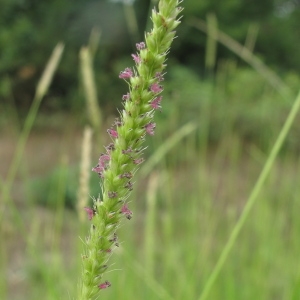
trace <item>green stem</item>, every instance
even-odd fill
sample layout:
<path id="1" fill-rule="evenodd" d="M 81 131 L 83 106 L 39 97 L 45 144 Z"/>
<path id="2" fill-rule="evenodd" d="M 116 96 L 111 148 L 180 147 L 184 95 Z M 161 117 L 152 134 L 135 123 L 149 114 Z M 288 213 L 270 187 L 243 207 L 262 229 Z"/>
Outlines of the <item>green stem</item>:
<path id="1" fill-rule="evenodd" d="M 258 179 L 247 201 L 244 209 L 229 238 L 220 256 L 218 261 L 206 283 L 203 290 L 201 296 L 200 294 L 199 300 L 203 300 L 207 299 L 208 295 L 220 272 L 235 242 L 253 206 L 262 187 L 268 176 L 276 158 L 279 152 L 295 118 L 299 110 L 300 106 L 300 91 L 287 118 L 273 147 L 270 154 Z"/>
<path id="2" fill-rule="evenodd" d="M 24 124 L 24 127 L 20 136 L 16 147 L 16 151 L 13 158 L 10 166 L 5 184 L 3 184 L 3 188 L 1 194 L 2 202 L 0 208 L 0 223 L 1 223 L 5 210 L 5 206 L 9 199 L 11 190 L 20 164 L 21 164 L 23 154 L 27 141 L 35 120 L 41 102 L 48 89 L 58 65 L 63 52 L 64 46 L 63 44 L 59 43 L 54 49 L 37 87 L 35 96 Z"/>

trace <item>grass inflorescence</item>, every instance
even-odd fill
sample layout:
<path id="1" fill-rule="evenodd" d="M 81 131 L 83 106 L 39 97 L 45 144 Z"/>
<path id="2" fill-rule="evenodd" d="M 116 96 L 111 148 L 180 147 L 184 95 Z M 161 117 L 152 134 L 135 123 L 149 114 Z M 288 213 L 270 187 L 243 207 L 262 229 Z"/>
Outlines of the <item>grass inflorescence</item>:
<path id="1" fill-rule="evenodd" d="M 129 84 L 129 92 L 122 97 L 124 109 L 111 127 L 107 131 L 113 141 L 105 148 L 105 152 L 100 155 L 98 165 L 92 169 L 101 177 L 101 197 L 95 199 L 93 208 L 85 208 L 92 223 L 89 235 L 84 243 L 86 245 L 82 260 L 83 267 L 82 276 L 79 286 L 79 299 L 93 299 L 98 296 L 99 291 L 110 286 L 110 282 L 102 278 L 108 267 L 108 260 L 115 247 L 119 246 L 117 230 L 120 225 L 120 221 L 123 216 L 130 220 L 133 212 L 128 208 L 128 197 L 133 188 L 133 177 L 139 166 L 145 160 L 142 156 L 144 148 L 143 144 L 146 135 L 154 135 L 156 125 L 153 121 L 154 112 L 161 108 L 163 86 L 161 84 L 164 79 L 165 60 L 175 35 L 174 29 L 179 25 L 178 15 L 181 11 L 178 0 L 160 0 L 159 5 L 159 10 L 153 9 L 152 13 L 153 29 L 145 35 L 145 42 L 136 43 L 137 53 L 131 55 L 135 63 L 135 68 L 127 68 L 119 74 L 119 78 L 123 79 Z"/>

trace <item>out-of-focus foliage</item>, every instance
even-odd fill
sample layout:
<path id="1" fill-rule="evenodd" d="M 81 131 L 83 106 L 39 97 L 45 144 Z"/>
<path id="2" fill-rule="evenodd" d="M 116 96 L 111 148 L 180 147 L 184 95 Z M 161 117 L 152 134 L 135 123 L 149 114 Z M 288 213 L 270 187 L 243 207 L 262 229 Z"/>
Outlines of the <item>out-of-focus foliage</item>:
<path id="1" fill-rule="evenodd" d="M 290 72 L 284 79 L 294 95 L 287 100 L 279 94 L 261 77 L 254 70 L 247 68 L 237 68 L 236 63 L 232 61 L 226 61 L 219 64 L 216 81 L 201 79 L 196 73 L 185 67 L 171 65 L 167 76 L 164 100 L 162 102 L 163 114 L 156 114 L 156 118 L 166 135 L 171 134 L 173 130 L 192 120 L 198 120 L 200 135 L 207 134 L 208 142 L 213 143 L 222 140 L 228 136 L 235 135 L 247 143 L 252 143 L 267 151 L 274 141 L 292 105 L 293 97 L 297 94 L 300 84 L 300 77 Z M 299 150 L 300 146 L 298 139 L 300 132 L 299 124 L 295 123 L 284 146 L 290 150 Z"/>
<path id="2" fill-rule="evenodd" d="M 0 18 L 0 47 L 1 51 L 0 72 L 2 78 L 6 77 L 11 83 L 11 89 L 0 88 L 1 97 L 7 98 L 11 94 L 19 106 L 26 107 L 31 103 L 35 85 L 54 46 L 60 41 L 66 42 L 66 50 L 49 95 L 50 101 L 45 101 L 47 107 L 58 106 L 62 108 L 74 103 L 78 89 L 78 54 L 80 47 L 88 42 L 89 36 L 93 27 L 98 27 L 102 30 L 101 43 L 101 49 L 96 58 L 95 65 L 98 76 L 109 75 L 111 61 L 126 49 L 129 38 L 126 31 L 126 26 L 121 6 L 105 1 L 69 1 L 65 0 L 41 1 L 5 1 L 1 3 Z M 59 102 L 54 102 L 59 98 Z"/>
<path id="3" fill-rule="evenodd" d="M 56 109 L 67 108 L 81 108 L 83 104 L 82 95 L 78 89 L 79 81 L 78 53 L 81 46 L 87 44 L 92 27 L 98 27 L 102 32 L 101 36 L 100 47 L 96 55 L 94 63 L 101 105 L 105 110 L 115 106 L 118 101 L 123 89 L 123 84 L 118 79 L 120 61 L 133 65 L 130 59 L 130 53 L 134 52 L 135 38 L 129 28 L 129 22 L 124 3 L 132 3 L 124 1 L 94 0 L 77 0 L 73 1 L 63 0 L 38 1 L 34 0 L 2 0 L 0 14 L 0 73 L 1 77 L 0 90 L 0 97 L 7 101 L 14 99 L 18 107 L 28 107 L 33 97 L 35 85 L 47 60 L 53 48 L 57 42 L 62 41 L 66 42 L 66 51 L 47 99 L 43 107 Z M 217 17 L 219 28 L 240 42 L 244 43 L 249 26 L 255 24 L 259 25 L 259 33 L 255 51 L 266 63 L 281 72 L 293 70 L 299 72 L 300 68 L 300 8 L 300 0 L 267 0 L 263 1 L 253 0 L 226 0 L 222 1 L 214 0 L 202 0 L 200 1 L 184 1 L 184 12 L 183 23 L 179 30 L 180 42 L 175 43 L 171 53 L 178 58 L 180 62 L 194 69 L 198 73 L 203 73 L 203 60 L 206 36 L 188 24 L 192 18 L 200 18 L 205 19 L 207 14 L 213 12 Z M 137 36 L 142 40 L 150 9 L 155 1 L 136 0 L 132 2 L 138 29 Z M 232 53 L 221 45 L 218 49 L 218 59 L 235 57 Z"/>
<path id="4" fill-rule="evenodd" d="M 300 57 L 296 53 L 300 51 L 300 1 L 296 0 L 291 1 L 277 0 L 266 0 L 262 1 L 256 0 L 246 0 L 242 1 L 236 0 L 227 0 L 223 1 L 213 0 L 206 0 L 202 1 L 186 1 L 185 6 L 185 19 L 188 20 L 192 17 L 198 17 L 205 19 L 207 14 L 212 12 L 216 14 L 218 21 L 219 28 L 238 41 L 243 44 L 245 40 L 249 26 L 255 24 L 259 25 L 259 33 L 257 43 L 254 51 L 259 54 L 268 65 L 272 65 L 280 70 L 284 69 L 287 70 L 291 69 L 300 71 Z M 179 30 L 184 31 L 185 35 L 179 34 L 183 46 L 181 49 L 184 61 L 191 64 L 199 60 L 199 46 L 201 47 L 203 56 L 205 49 L 204 44 L 206 36 L 200 34 L 194 29 L 183 26 Z M 225 57 L 234 56 L 226 49 L 221 46 L 218 50 L 219 57 Z M 285 7 L 289 5 L 293 7 L 289 10 Z"/>

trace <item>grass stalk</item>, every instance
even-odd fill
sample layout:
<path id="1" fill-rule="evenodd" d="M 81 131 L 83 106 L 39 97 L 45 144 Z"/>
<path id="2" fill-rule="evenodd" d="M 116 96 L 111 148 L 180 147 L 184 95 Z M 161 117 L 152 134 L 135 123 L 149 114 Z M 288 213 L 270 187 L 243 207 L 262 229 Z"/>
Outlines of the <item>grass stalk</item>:
<path id="1" fill-rule="evenodd" d="M 184 125 L 179 129 L 170 137 L 164 142 L 160 145 L 154 153 L 145 163 L 141 169 L 141 173 L 140 171 L 141 176 L 145 177 L 151 172 L 155 165 L 157 165 L 168 152 L 178 143 L 186 136 L 193 132 L 197 127 L 198 126 L 192 121 Z"/>
<path id="2" fill-rule="evenodd" d="M 77 204 L 77 210 L 79 217 L 80 221 L 83 222 L 86 220 L 86 215 L 84 211 L 84 207 L 88 205 L 89 186 L 90 172 L 91 159 L 92 137 L 92 130 L 91 128 L 87 126 L 84 130 L 82 145 L 81 163 L 80 168 L 80 173 L 79 184 Z"/>
<path id="3" fill-rule="evenodd" d="M 144 233 L 145 239 L 145 267 L 146 271 L 150 276 L 154 278 L 154 272 L 155 260 L 154 255 L 156 231 L 156 213 L 157 191 L 158 183 L 159 179 L 159 175 L 156 173 L 152 173 L 150 177 L 147 192 L 147 210 L 145 222 L 145 235 Z"/>
<path id="4" fill-rule="evenodd" d="M 96 53 L 98 49 L 99 44 L 101 36 L 101 30 L 99 28 L 95 27 L 94 27 L 91 32 L 88 44 L 88 47 L 91 59 L 93 60 Z"/>
<path id="5" fill-rule="evenodd" d="M 92 57 L 90 49 L 87 47 L 83 47 L 80 51 L 80 62 L 82 77 L 83 86 L 87 105 L 88 116 L 91 123 L 95 131 L 99 131 L 101 127 L 101 113 L 98 104 L 98 100 L 97 91 L 92 64 Z"/>
<path id="6" fill-rule="evenodd" d="M 174 299 L 160 282 L 155 279 L 157 278 L 150 276 L 146 271 L 145 273 L 145 268 L 132 258 L 127 251 L 124 251 L 124 261 L 127 262 L 127 266 L 133 270 L 148 286 L 151 290 L 155 293 L 156 297 L 155 299 L 168 300 L 174 300 Z"/>
<path id="7" fill-rule="evenodd" d="M 253 206 L 268 176 L 276 158 L 279 152 L 296 116 L 299 110 L 300 106 L 300 91 L 297 97 L 292 108 L 286 120 L 270 153 L 257 181 L 253 188 L 247 201 L 245 207 L 228 240 L 212 272 L 205 285 L 202 293 L 199 298 L 199 300 L 203 300 L 207 299 L 210 291 L 227 259 L 230 252 L 234 245 L 241 230 L 246 221 Z"/>
<path id="8" fill-rule="evenodd" d="M 7 265 L 8 261 L 7 256 L 7 251 L 6 247 L 1 246 L 0 249 L 0 279 L 1 277 L 0 284 L 0 298 L 3 299 L 7 299 L 7 294 L 8 278 L 6 270 L 7 270 Z M 3 233 L 3 228 L 0 232 L 0 240 L 3 241 L 5 240 L 5 236 L 4 238 L 5 233 Z"/>
<path id="9" fill-rule="evenodd" d="M 0 209 L 0 222 L 1 222 L 5 208 L 6 202 L 8 201 L 11 189 L 18 170 L 19 165 L 20 165 L 25 146 L 30 133 L 38 111 L 41 102 L 43 98 L 47 92 L 62 55 L 64 47 L 64 45 L 60 43 L 55 47 L 38 84 L 34 98 L 29 112 L 25 121 L 24 127 L 16 146 L 16 151 L 13 157 L 12 162 L 9 169 L 6 181 L 3 187 L 1 195 L 3 200 Z"/>
<path id="10" fill-rule="evenodd" d="M 211 37 L 214 38 L 229 49 L 234 53 L 240 57 L 257 71 L 261 76 L 265 78 L 274 89 L 279 92 L 279 93 L 283 98 L 287 98 L 290 93 L 290 89 L 281 79 L 277 74 L 268 67 L 257 57 L 249 50 L 239 43 L 223 32 L 216 28 L 216 34 Z M 208 26 L 204 20 L 198 19 L 194 19 L 189 22 L 191 26 L 192 26 L 207 34 L 209 34 Z"/>
<path id="11" fill-rule="evenodd" d="M 52 233 L 53 240 L 52 241 L 52 253 L 59 253 L 61 231 L 63 226 L 64 216 L 65 204 L 67 184 L 68 171 L 69 169 L 68 163 L 69 157 L 64 153 L 61 158 L 60 167 L 60 171 L 58 175 L 57 185 L 55 189 L 55 196 L 56 201 L 55 206 L 55 214 L 53 222 Z"/>
<path id="12" fill-rule="evenodd" d="M 241 54 L 241 56 L 245 55 L 244 52 L 244 48 L 252 53 L 254 53 L 253 52 L 257 38 L 259 30 L 259 26 L 257 23 L 253 23 L 249 26 L 248 30 L 244 46 L 243 50 Z"/>
<path id="13" fill-rule="evenodd" d="M 216 40 L 217 32 L 218 28 L 217 30 L 218 25 L 216 16 L 212 13 L 211 13 L 207 15 L 207 30 L 208 30 L 206 46 L 205 57 L 205 67 L 207 71 L 211 74 L 216 63 L 217 45 L 217 38 Z"/>

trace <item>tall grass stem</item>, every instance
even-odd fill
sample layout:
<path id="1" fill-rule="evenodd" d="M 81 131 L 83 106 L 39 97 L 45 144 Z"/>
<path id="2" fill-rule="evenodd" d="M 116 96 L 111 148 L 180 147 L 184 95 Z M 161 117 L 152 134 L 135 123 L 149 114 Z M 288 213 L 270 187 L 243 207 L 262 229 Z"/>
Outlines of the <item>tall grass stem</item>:
<path id="1" fill-rule="evenodd" d="M 197 124 L 195 122 L 191 121 L 191 122 L 185 124 L 163 143 L 159 146 L 152 156 L 146 161 L 141 169 L 140 175 L 145 177 L 151 172 L 155 165 L 157 165 L 168 152 L 178 143 L 185 137 L 191 133 L 197 128 Z"/>
<path id="2" fill-rule="evenodd" d="M 91 58 L 91 60 L 93 60 L 96 53 L 98 49 L 99 44 L 101 36 L 101 30 L 99 28 L 95 27 L 91 30 L 91 31 L 88 44 L 88 47 Z"/>
<path id="3" fill-rule="evenodd" d="M 62 55 L 64 49 L 64 45 L 60 42 L 54 49 L 50 58 L 47 64 L 40 80 L 38 84 L 34 98 L 25 122 L 23 130 L 19 138 L 13 158 L 8 173 L 6 181 L 3 187 L 1 195 L 2 197 L 2 204 L 0 208 L 0 222 L 1 222 L 5 208 L 6 202 L 8 201 L 10 193 L 14 180 L 16 176 L 19 165 L 20 165 L 25 146 L 34 122 L 41 102 L 43 98 L 47 92 L 55 72 L 57 68 Z"/>
<path id="4" fill-rule="evenodd" d="M 248 30 L 244 46 L 243 50 L 241 54 L 241 56 L 242 56 L 246 55 L 244 53 L 245 49 L 253 53 L 253 52 L 257 38 L 259 30 L 259 26 L 257 23 L 253 23 L 249 26 Z"/>
<path id="5" fill-rule="evenodd" d="M 80 63 L 82 75 L 82 80 L 87 106 L 88 115 L 90 122 L 93 127 L 95 131 L 99 131 L 101 127 L 101 122 L 102 118 L 101 116 L 101 112 L 98 105 L 98 100 L 97 91 L 92 64 L 92 56 L 88 47 L 83 47 L 80 52 Z"/>
<path id="6" fill-rule="evenodd" d="M 221 254 L 217 263 L 212 272 L 205 285 L 202 293 L 199 298 L 199 300 L 203 300 L 207 299 L 208 295 L 220 272 L 242 228 L 245 223 L 254 204 L 268 176 L 276 158 L 279 152 L 296 116 L 299 110 L 300 106 L 300 91 L 287 118 L 269 155 L 261 173 L 256 183 L 253 188 L 247 201 L 244 209 L 229 238 Z"/>
<path id="7" fill-rule="evenodd" d="M 127 251 L 124 251 L 124 261 L 127 262 L 127 266 L 133 270 L 138 276 L 144 280 L 144 281 L 149 287 L 156 295 L 155 299 L 166 300 L 174 300 L 174 298 L 170 295 L 168 291 L 156 278 L 151 276 L 146 272 L 145 273 L 145 268 L 132 258 Z"/>
<path id="8" fill-rule="evenodd" d="M 77 204 L 77 210 L 79 217 L 80 221 L 83 222 L 86 220 L 86 214 L 84 211 L 84 207 L 88 205 L 89 186 L 90 172 L 91 159 L 92 137 L 92 129 L 87 126 L 84 130 L 82 145 L 80 172 L 79 184 Z"/>
<path id="9" fill-rule="evenodd" d="M 205 57 L 205 67 L 207 71 L 211 74 L 216 63 L 217 47 L 217 37 L 216 39 L 217 33 L 218 28 L 217 30 L 218 25 L 216 15 L 210 12 L 207 16 L 207 30 L 208 30 L 206 46 Z"/>
<path id="10" fill-rule="evenodd" d="M 154 257 L 156 230 L 156 213 L 157 191 L 159 177 L 158 173 L 153 172 L 150 177 L 147 192 L 147 209 L 145 221 L 145 239 L 144 243 L 145 247 L 145 267 L 146 271 L 150 276 L 154 278 L 154 271 L 155 261 Z"/>

